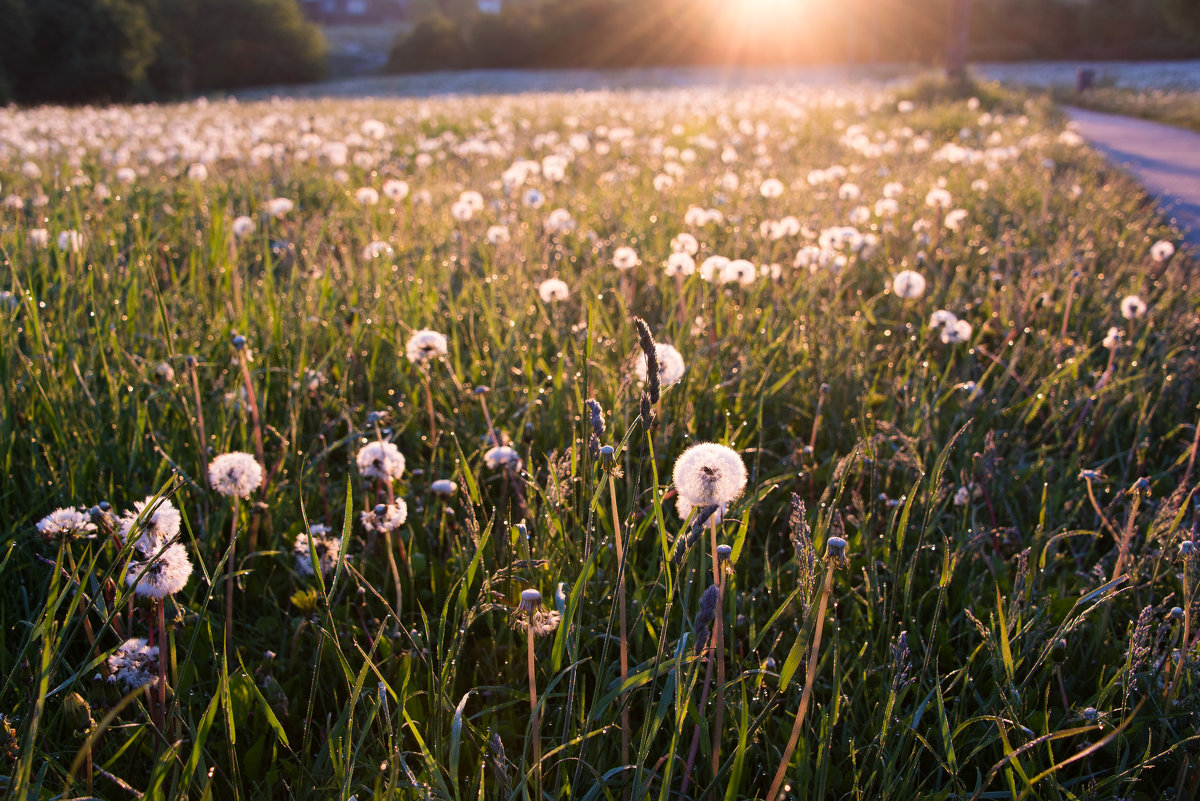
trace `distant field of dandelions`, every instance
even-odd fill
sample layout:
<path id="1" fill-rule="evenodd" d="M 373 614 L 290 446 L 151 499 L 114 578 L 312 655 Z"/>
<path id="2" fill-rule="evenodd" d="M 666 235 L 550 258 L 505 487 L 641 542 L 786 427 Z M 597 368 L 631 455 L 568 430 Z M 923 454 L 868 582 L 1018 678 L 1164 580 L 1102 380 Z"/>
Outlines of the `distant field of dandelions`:
<path id="1" fill-rule="evenodd" d="M 685 89 L 406 100 L 286 101 L 0 111 L 0 447 L 6 476 L 0 488 L 0 785 L 11 798 L 415 799 L 1180 799 L 1196 797 L 1200 692 L 1196 466 L 1200 341 L 1196 262 L 1130 179 L 1108 166 L 1045 102 L 980 84 L 970 97 L 927 85 L 917 89 Z"/>

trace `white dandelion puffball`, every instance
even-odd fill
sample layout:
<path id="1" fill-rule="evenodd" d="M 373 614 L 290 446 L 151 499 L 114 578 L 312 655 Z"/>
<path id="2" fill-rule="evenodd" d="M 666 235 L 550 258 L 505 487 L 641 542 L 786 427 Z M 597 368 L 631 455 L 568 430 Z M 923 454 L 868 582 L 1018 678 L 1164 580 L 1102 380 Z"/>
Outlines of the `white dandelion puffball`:
<path id="1" fill-rule="evenodd" d="M 1130 320 L 1140 318 L 1146 313 L 1147 307 L 1146 303 L 1137 295 L 1129 295 L 1122 299 L 1120 303 L 1120 310 L 1123 317 Z"/>
<path id="2" fill-rule="evenodd" d="M 713 255 L 706 258 L 699 266 L 699 272 L 702 279 L 710 282 L 718 280 L 723 270 L 729 264 L 730 259 L 726 257 L 717 255 Z"/>
<path id="3" fill-rule="evenodd" d="M 82 250 L 84 243 L 84 237 L 81 232 L 74 230 L 61 231 L 58 237 L 57 242 L 59 250 L 65 252 L 74 253 Z"/>
<path id="4" fill-rule="evenodd" d="M 760 194 L 767 199 L 774 199 L 779 197 L 783 194 L 784 188 L 783 182 L 775 178 L 768 178 L 761 183 L 760 188 Z"/>
<path id="5" fill-rule="evenodd" d="M 1165 261 L 1175 254 L 1175 247 L 1172 242 L 1165 240 L 1160 240 L 1151 247 L 1150 253 L 1153 260 L 1160 263 Z"/>
<path id="6" fill-rule="evenodd" d="M 359 450 L 356 456 L 356 463 L 360 473 L 364 478 L 373 479 L 380 479 L 390 481 L 400 478 L 405 469 L 405 458 L 394 443 L 383 441 L 376 441 L 367 444 Z"/>
<path id="7" fill-rule="evenodd" d="M 486 236 L 487 241 L 493 245 L 499 245 L 508 243 L 511 239 L 511 235 L 507 226 L 501 225 L 492 225 L 487 229 Z"/>
<path id="8" fill-rule="evenodd" d="M 216 456 L 209 464 L 208 474 L 210 485 L 220 494 L 226 497 L 249 498 L 252 493 L 261 486 L 264 478 L 263 468 L 252 455 L 242 452 L 231 452 Z"/>
<path id="9" fill-rule="evenodd" d="M 232 231 L 235 236 L 240 239 L 252 234 L 256 227 L 254 220 L 248 216 L 243 215 L 235 218 L 232 224 Z"/>
<path id="10" fill-rule="evenodd" d="M 747 482 L 747 471 L 739 454 L 731 448 L 714 443 L 700 443 L 689 448 L 674 462 L 673 481 L 680 496 L 695 506 L 705 506 L 732 502 L 740 496 Z"/>
<path id="11" fill-rule="evenodd" d="M 385 182 L 382 189 L 384 195 L 394 202 L 402 201 L 409 193 L 409 185 L 404 180 L 392 179 Z"/>
<path id="12" fill-rule="evenodd" d="M 948 310 L 940 309 L 932 313 L 929 324 L 930 329 L 937 329 L 946 326 L 953 326 L 958 320 L 957 316 Z"/>
<path id="13" fill-rule="evenodd" d="M 368 261 L 383 257 L 391 257 L 394 253 L 393 248 L 386 242 L 376 240 L 365 246 L 362 253 L 362 259 Z"/>
<path id="14" fill-rule="evenodd" d="M 523 461 L 516 450 L 508 446 L 497 446 L 488 450 L 484 455 L 485 464 L 491 469 L 520 470 Z"/>
<path id="15" fill-rule="evenodd" d="M 693 257 L 686 252 L 680 251 L 675 251 L 667 260 L 665 267 L 665 271 L 666 275 L 671 277 L 678 276 L 686 277 L 696 272 L 696 263 Z"/>
<path id="16" fill-rule="evenodd" d="M 959 231 L 968 218 L 968 211 L 960 208 L 949 211 L 943 219 L 943 223 L 946 228 L 953 231 Z"/>
<path id="17" fill-rule="evenodd" d="M 147 561 L 130 563 L 125 578 L 126 584 L 133 588 L 135 594 L 144 597 L 159 599 L 175 594 L 185 587 L 193 568 L 184 546 L 176 542 L 163 547 L 163 542 L 147 533 L 141 536 L 135 545 L 135 549 Z"/>
<path id="18" fill-rule="evenodd" d="M 182 518 L 177 508 L 167 498 L 159 498 L 156 503 L 154 496 L 147 496 L 144 501 L 134 503 L 134 510 L 127 512 L 120 518 L 118 528 L 120 537 L 126 541 L 132 536 L 141 533 L 162 542 L 172 539 L 179 534 Z"/>
<path id="19" fill-rule="evenodd" d="M 439 496 L 444 497 L 449 497 L 455 494 L 458 488 L 456 482 L 448 479 L 440 479 L 433 481 L 430 485 L 430 491 Z"/>
<path id="20" fill-rule="evenodd" d="M 964 343 L 970 340 L 973 330 L 972 326 L 965 320 L 958 319 L 952 324 L 948 324 L 942 327 L 940 338 L 943 343 L 950 344 Z"/>
<path id="21" fill-rule="evenodd" d="M 926 279 L 919 273 L 912 270 L 904 270 L 894 276 L 892 284 L 893 291 L 899 296 L 906 299 L 914 299 L 919 298 L 924 294 L 926 287 Z"/>
<path id="22" fill-rule="evenodd" d="M 687 232 L 683 232 L 675 236 L 671 241 L 672 253 L 684 253 L 693 256 L 698 252 L 699 247 L 699 243 L 695 236 Z"/>
<path id="23" fill-rule="evenodd" d="M 613 266 L 622 271 L 628 270 L 637 266 L 640 262 L 637 251 L 631 247 L 623 246 L 616 249 L 613 254 L 612 261 Z"/>
<path id="24" fill-rule="evenodd" d="M 366 510 L 361 513 L 361 521 L 364 527 L 368 532 L 385 533 L 396 530 L 406 521 L 408 511 L 406 502 L 398 497 L 390 504 L 381 504 L 371 509 Z"/>
<path id="25" fill-rule="evenodd" d="M 460 200 L 451 205 L 451 217 L 458 222 L 467 222 L 474 216 L 475 210 L 471 205 L 461 200 Z"/>
<path id="26" fill-rule="evenodd" d="M 948 209 L 952 203 L 952 196 L 948 190 L 939 187 L 935 187 L 928 192 L 925 199 L 926 205 L 931 208 L 937 208 Z"/>
<path id="27" fill-rule="evenodd" d="M 411 363 L 418 364 L 425 364 L 434 359 L 444 356 L 448 353 L 448 342 L 444 334 L 428 329 L 422 329 L 413 333 L 406 343 L 406 356 Z"/>
<path id="28" fill-rule="evenodd" d="M 1110 327 L 1102 341 L 1102 346 L 1107 349 L 1112 350 L 1119 348 L 1124 333 L 1118 327 Z"/>
<path id="29" fill-rule="evenodd" d="M 57 537 L 68 537 L 78 535 L 89 535 L 96 530 L 96 526 L 84 512 L 75 508 L 59 508 L 40 520 L 36 525 L 37 530 L 42 537 L 46 539 Z"/>
<path id="30" fill-rule="evenodd" d="M 682 378 L 686 369 L 684 359 L 678 350 L 671 345 L 664 343 L 656 343 L 655 350 L 658 367 L 660 386 L 665 388 L 679 382 Z M 639 381 L 645 383 L 648 377 L 648 367 L 644 352 L 640 353 L 635 361 L 634 370 Z"/>
<path id="31" fill-rule="evenodd" d="M 127 692 L 149 684 L 154 684 L 157 680 L 157 665 L 159 650 L 157 646 L 150 647 L 145 638 L 132 638 L 127 640 L 107 657 L 111 683 L 120 683 Z"/>
<path id="32" fill-rule="evenodd" d="M 544 281 L 538 285 L 538 293 L 542 301 L 546 303 L 551 303 L 566 300 L 569 295 L 569 287 L 565 282 L 557 278 L 552 278 Z"/>
<path id="33" fill-rule="evenodd" d="M 331 535 L 328 527 L 321 524 L 313 524 L 309 530 L 312 541 L 312 550 L 310 551 L 309 536 L 302 532 L 297 536 L 293 548 L 296 569 L 299 574 L 310 577 L 315 575 L 312 556 L 314 551 L 323 574 L 328 575 L 332 573 L 340 556 L 341 539 Z"/>
<path id="34" fill-rule="evenodd" d="M 379 201 L 379 192 L 371 187 L 362 187 L 355 191 L 355 198 L 357 203 L 364 206 L 376 205 Z"/>
<path id="35" fill-rule="evenodd" d="M 48 230 L 44 228 L 34 228 L 29 231 L 28 236 L 29 242 L 32 247 L 41 249 L 48 247 L 50 239 Z"/>
<path id="36" fill-rule="evenodd" d="M 273 217 L 280 218 L 294 209 L 294 202 L 288 198 L 278 197 L 267 201 L 265 207 L 268 214 Z"/>
<path id="37" fill-rule="evenodd" d="M 975 193 L 984 194 L 989 191 L 989 182 L 983 178 L 979 178 L 972 181 L 970 187 Z"/>
<path id="38" fill-rule="evenodd" d="M 189 180 L 196 182 L 204 182 L 208 177 L 208 171 L 206 166 L 202 163 L 197 162 L 190 165 L 187 171 L 187 176 Z"/>
<path id="39" fill-rule="evenodd" d="M 745 259 L 736 259 L 728 262 L 721 268 L 718 278 L 721 283 L 738 283 L 744 286 L 754 283 L 758 275 L 758 271 L 753 263 Z"/>

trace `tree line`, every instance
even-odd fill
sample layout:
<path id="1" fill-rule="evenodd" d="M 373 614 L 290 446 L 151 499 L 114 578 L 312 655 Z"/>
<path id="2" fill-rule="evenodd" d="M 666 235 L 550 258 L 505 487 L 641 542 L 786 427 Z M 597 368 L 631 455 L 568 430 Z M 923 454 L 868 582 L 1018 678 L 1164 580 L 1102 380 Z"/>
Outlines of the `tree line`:
<path id="1" fill-rule="evenodd" d="M 428 14 L 394 44 L 387 69 L 396 72 L 466 68 L 611 67 L 708 64 L 754 65 L 856 62 L 942 62 L 948 43 L 952 0 L 848 0 L 778 4 L 769 19 L 754 19 L 755 4 L 721 0 L 508 0 L 499 14 L 481 14 L 470 0 L 427 0 Z M 1080 58 L 1147 59 L 1200 57 L 1199 30 L 1186 24 L 1200 6 L 1198 0 L 974 0 L 970 4 L 969 57 L 974 60 L 1006 60 Z"/>
<path id="2" fill-rule="evenodd" d="M 239 86 L 318 80 L 325 74 L 325 41 L 319 28 L 305 19 L 294 0 L 0 0 L 0 103 L 72 103 L 158 99 Z"/>

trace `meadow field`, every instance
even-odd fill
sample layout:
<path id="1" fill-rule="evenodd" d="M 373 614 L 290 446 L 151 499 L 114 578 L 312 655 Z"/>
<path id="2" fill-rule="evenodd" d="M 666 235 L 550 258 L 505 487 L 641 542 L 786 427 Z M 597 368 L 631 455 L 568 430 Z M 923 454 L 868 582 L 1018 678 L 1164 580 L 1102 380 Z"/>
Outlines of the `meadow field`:
<path id="1" fill-rule="evenodd" d="M 0 109 L 0 532 L 0 786 L 8 798 L 368 799 L 1195 799 L 1200 793 L 1199 467 L 1200 303 L 1195 259 L 1139 187 L 1088 147 L 1047 100 L 982 83 L 963 91 L 925 85 L 757 86 L 391 99 L 285 99 L 92 108 Z"/>

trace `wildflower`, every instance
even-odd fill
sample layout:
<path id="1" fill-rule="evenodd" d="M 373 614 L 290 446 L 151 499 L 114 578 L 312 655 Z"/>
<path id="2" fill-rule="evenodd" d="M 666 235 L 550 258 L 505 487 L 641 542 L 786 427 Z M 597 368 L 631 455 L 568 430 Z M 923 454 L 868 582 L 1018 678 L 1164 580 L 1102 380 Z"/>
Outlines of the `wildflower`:
<path id="1" fill-rule="evenodd" d="M 768 178 L 761 183 L 760 190 L 760 194 L 767 199 L 774 199 L 779 197 L 783 194 L 784 188 L 783 182 L 775 178 Z"/>
<path id="2" fill-rule="evenodd" d="M 693 257 L 686 252 L 680 251 L 675 251 L 668 257 L 665 268 L 665 274 L 670 277 L 679 276 L 688 276 L 693 274 L 696 270 L 696 263 Z"/>
<path id="3" fill-rule="evenodd" d="M 44 540 L 50 541 L 55 538 L 72 539 L 81 536 L 92 537 L 97 529 L 96 525 L 80 510 L 72 507 L 57 509 L 39 521 L 36 525 L 37 530 Z"/>
<path id="4" fill-rule="evenodd" d="M 397 498 L 390 504 L 378 504 L 373 509 L 362 512 L 360 518 L 364 527 L 368 532 L 379 533 L 384 533 L 396 530 L 403 525 L 407 518 L 407 506 L 404 500 Z"/>
<path id="5" fill-rule="evenodd" d="M 294 202 L 288 198 L 278 197 L 267 201 L 265 208 L 269 215 L 276 218 L 281 218 L 294 209 Z"/>
<path id="6" fill-rule="evenodd" d="M 942 342 L 948 344 L 955 344 L 967 342 L 970 338 L 973 332 L 973 328 L 970 323 L 964 320 L 956 320 L 953 324 L 949 324 L 943 327 L 940 336 Z"/>
<path id="7" fill-rule="evenodd" d="M 693 257 L 698 252 L 699 244 L 695 236 L 687 232 L 683 232 L 675 236 L 671 241 L 672 253 L 684 253 Z"/>
<path id="8" fill-rule="evenodd" d="M 405 469 L 405 458 L 394 443 L 383 441 L 375 441 L 367 444 L 359 450 L 356 456 L 356 462 L 360 473 L 364 478 L 392 481 L 401 477 Z"/>
<path id="9" fill-rule="evenodd" d="M 365 246 L 362 252 L 362 259 L 369 261 L 384 256 L 390 257 L 394 252 L 393 248 L 386 242 L 375 240 Z"/>
<path id="10" fill-rule="evenodd" d="M 532 208 L 536 209 L 541 207 L 545 202 L 543 193 L 534 188 L 529 188 L 523 193 L 522 200 L 523 205 L 528 208 Z"/>
<path id="11" fill-rule="evenodd" d="M 507 226 L 501 225 L 493 225 L 488 228 L 485 236 L 488 242 L 493 245 L 499 245 L 508 243 L 511 239 L 510 232 Z"/>
<path id="12" fill-rule="evenodd" d="M 703 280 L 711 282 L 718 279 L 721 274 L 730 261 L 727 257 L 715 255 L 706 258 L 699 266 L 699 272 Z"/>
<path id="13" fill-rule="evenodd" d="M 1173 256 L 1175 252 L 1175 247 L 1172 242 L 1165 240 L 1161 240 L 1152 245 L 1150 251 L 1151 257 L 1156 262 L 1160 263 L 1164 262 Z"/>
<path id="14" fill-rule="evenodd" d="M 322 524 L 314 524 L 309 528 L 308 535 L 302 532 L 297 537 L 294 543 L 293 550 L 297 573 L 307 576 L 314 576 L 312 553 L 317 554 L 317 562 L 320 566 L 323 574 L 327 575 L 332 572 L 340 556 L 341 539 L 331 535 L 329 527 Z M 312 546 L 310 553 L 309 536 L 311 534 Z"/>
<path id="15" fill-rule="evenodd" d="M 926 205 L 930 208 L 940 208 L 945 209 L 949 208 L 952 203 L 952 195 L 946 189 L 939 187 L 935 187 L 928 192 L 925 199 Z"/>
<path id="16" fill-rule="evenodd" d="M 197 182 L 204 182 L 208 177 L 208 170 L 204 164 L 198 162 L 190 165 L 187 171 L 187 178 L 192 181 Z"/>
<path id="17" fill-rule="evenodd" d="M 405 198 L 409 193 L 409 186 L 405 181 L 396 179 L 387 180 L 383 185 L 383 194 L 393 202 L 397 202 Z"/>
<path id="18" fill-rule="evenodd" d="M 72 253 L 78 252 L 83 249 L 84 243 L 84 238 L 83 234 L 75 230 L 61 231 L 57 239 L 58 247 L 60 251 Z"/>
<path id="19" fill-rule="evenodd" d="M 899 296 L 906 299 L 915 299 L 920 297 L 924 294 L 926 287 L 926 279 L 919 273 L 912 270 L 903 270 L 895 276 L 892 283 L 893 291 Z"/>
<path id="20" fill-rule="evenodd" d="M 522 591 L 519 604 L 514 613 L 513 625 L 518 629 L 531 631 L 536 636 L 540 637 L 554 632 L 562 621 L 560 612 L 546 610 L 542 605 L 542 596 L 538 590 L 531 588 Z"/>
<path id="21" fill-rule="evenodd" d="M 665 388 L 678 382 L 682 377 L 685 371 L 685 363 L 679 351 L 671 345 L 663 343 L 656 343 L 655 347 L 660 385 Z M 638 355 L 634 365 L 634 370 L 640 382 L 645 383 L 648 376 L 647 360 L 644 353 Z"/>
<path id="22" fill-rule="evenodd" d="M 256 225 L 253 219 L 248 216 L 243 215 L 235 218 L 232 224 L 232 230 L 235 236 L 240 239 L 246 237 L 255 230 Z"/>
<path id="23" fill-rule="evenodd" d="M 360 205 L 367 206 L 376 205 L 379 201 L 379 192 L 371 187 L 362 187 L 355 191 L 355 199 Z"/>
<path id="24" fill-rule="evenodd" d="M 154 685 L 157 680 L 157 665 L 159 650 L 157 646 L 151 647 L 145 638 L 132 638 L 127 640 L 107 657 L 107 664 L 111 674 L 108 681 L 122 684 L 127 692 L 146 685 Z"/>
<path id="25" fill-rule="evenodd" d="M 1146 303 L 1137 295 L 1129 295 L 1122 299 L 1120 306 L 1120 310 L 1123 317 L 1130 320 L 1140 318 L 1146 313 L 1147 307 Z"/>
<path id="26" fill-rule="evenodd" d="M 491 469 L 519 470 L 522 465 L 522 461 L 516 450 L 509 446 L 495 446 L 488 450 L 484 455 L 485 464 Z"/>
<path id="27" fill-rule="evenodd" d="M 1124 336 L 1124 332 L 1120 329 L 1116 327 L 1110 327 L 1102 341 L 1102 346 L 1107 349 L 1114 350 L 1120 347 L 1120 344 Z"/>
<path id="28" fill-rule="evenodd" d="M 31 246 L 39 249 L 48 247 L 49 241 L 49 234 L 46 228 L 34 228 L 29 231 L 28 236 L 29 242 Z"/>
<path id="29" fill-rule="evenodd" d="M 448 479 L 439 479 L 432 482 L 430 486 L 430 491 L 442 497 L 449 497 L 455 494 L 458 488 L 457 484 L 453 481 Z"/>
<path id="30" fill-rule="evenodd" d="M 156 503 L 154 496 L 149 496 L 143 501 L 134 503 L 134 510 L 125 513 L 119 520 L 119 532 L 122 539 L 129 540 L 131 536 L 139 532 L 144 533 L 161 542 L 171 540 L 179 534 L 182 519 L 180 513 L 167 498 L 159 498 Z"/>
<path id="31" fill-rule="evenodd" d="M 551 211 L 543 223 L 544 229 L 547 234 L 562 234 L 567 233 L 575 229 L 577 224 L 570 212 L 565 209 L 560 208 Z"/>
<path id="32" fill-rule="evenodd" d="M 446 337 L 442 334 L 427 328 L 413 333 L 406 343 L 406 356 L 410 362 L 420 365 L 427 363 L 433 359 L 445 356 L 448 352 L 448 345 Z"/>
<path id="33" fill-rule="evenodd" d="M 144 562 L 130 562 L 125 578 L 126 584 L 132 587 L 136 595 L 157 599 L 176 594 L 185 587 L 193 569 L 185 547 L 177 542 L 164 545 L 164 541 L 145 531 L 135 543 L 135 550 L 144 558 Z"/>
<path id="34" fill-rule="evenodd" d="M 747 472 L 740 455 L 730 448 L 714 443 L 700 443 L 689 448 L 677 459 L 673 471 L 673 481 L 680 496 L 694 505 L 717 505 L 734 501 L 741 495 L 747 480 Z"/>
<path id="35" fill-rule="evenodd" d="M 208 474 L 210 485 L 220 494 L 226 497 L 234 497 L 249 498 L 252 493 L 262 485 L 264 478 L 263 468 L 252 455 L 242 452 L 231 452 L 216 456 L 209 464 Z"/>
<path id="36" fill-rule="evenodd" d="M 1091 469 L 1082 469 L 1079 475 L 1080 480 L 1089 481 L 1087 482 L 1104 480 L 1104 476 L 1099 470 Z"/>
<path id="37" fill-rule="evenodd" d="M 969 484 L 959 487 L 954 496 L 953 500 L 954 506 L 964 506 L 968 504 L 970 500 L 981 497 L 983 489 L 973 482 Z"/>
<path id="38" fill-rule="evenodd" d="M 959 231 L 966 220 L 968 216 L 967 210 L 963 209 L 955 209 L 948 212 L 943 219 L 943 223 L 946 228 L 955 231 Z"/>
<path id="39" fill-rule="evenodd" d="M 616 249 L 613 254 L 612 261 L 613 266 L 622 271 L 631 269 L 641 263 L 636 250 L 628 246 L 624 246 Z"/>
<path id="40" fill-rule="evenodd" d="M 958 320 L 957 316 L 947 310 L 936 310 L 931 316 L 929 324 L 930 329 L 937 329 L 946 326 L 953 326 Z"/>
<path id="41" fill-rule="evenodd" d="M 757 271 L 753 263 L 744 259 L 729 260 L 721 269 L 718 277 L 721 283 L 731 283 L 736 282 L 742 285 L 748 285 L 753 283 L 757 277 Z"/>
<path id="42" fill-rule="evenodd" d="M 569 287 L 565 282 L 557 278 L 550 278 L 538 285 L 538 293 L 543 302 L 547 303 L 551 303 L 568 299 L 569 293 Z"/>

